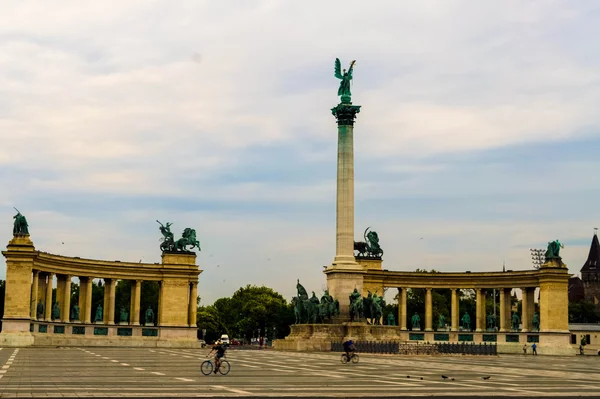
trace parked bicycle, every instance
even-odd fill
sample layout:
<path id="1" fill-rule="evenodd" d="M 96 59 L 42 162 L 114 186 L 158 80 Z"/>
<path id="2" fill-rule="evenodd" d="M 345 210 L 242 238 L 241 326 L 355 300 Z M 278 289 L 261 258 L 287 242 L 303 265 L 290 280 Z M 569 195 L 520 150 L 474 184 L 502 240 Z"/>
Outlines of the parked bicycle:
<path id="1" fill-rule="evenodd" d="M 212 360 L 210 359 L 204 361 L 201 365 L 201 372 L 205 375 L 210 375 L 215 370 L 215 366 Z M 226 359 L 220 359 L 219 364 L 217 371 L 218 372 L 223 375 L 227 375 L 230 370 L 230 364 Z"/>
<path id="2" fill-rule="evenodd" d="M 344 352 L 341 356 L 341 361 L 344 365 L 345 364 L 351 361 L 351 362 L 355 364 L 359 362 L 359 356 L 358 354 L 353 352 L 349 355 L 345 353 Z"/>

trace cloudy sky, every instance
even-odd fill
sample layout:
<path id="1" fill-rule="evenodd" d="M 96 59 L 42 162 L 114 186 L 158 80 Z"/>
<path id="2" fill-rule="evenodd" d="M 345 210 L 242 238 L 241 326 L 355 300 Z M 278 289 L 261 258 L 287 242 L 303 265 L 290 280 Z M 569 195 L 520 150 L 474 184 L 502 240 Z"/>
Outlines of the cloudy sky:
<path id="1" fill-rule="evenodd" d="M 247 283 L 268 285 L 291 298 L 298 277 L 308 290 L 322 291 L 326 282 L 321 267 L 332 262 L 335 248 L 336 123 L 329 109 L 338 102 L 333 63 L 338 56 L 345 65 L 356 58 L 353 102 L 363 106 L 355 127 L 356 175 L 356 240 L 369 225 L 380 234 L 385 268 L 392 270 L 437 269 L 442 271 L 489 270 L 532 268 L 529 251 L 557 238 L 566 244 L 562 257 L 574 274 L 586 259 L 594 227 L 600 227 L 600 118 L 597 107 L 600 102 L 600 5 L 596 0 L 411 1 L 389 0 L 300 1 L 267 0 L 177 1 L 26 1 L 3 3 L 0 26 L 0 241 L 9 242 L 15 205 L 27 216 L 36 249 L 71 256 L 128 261 L 159 262 L 160 258 L 158 220 L 171 222 L 177 236 L 186 227 L 196 228 L 201 245 L 199 294 L 207 304 Z"/>

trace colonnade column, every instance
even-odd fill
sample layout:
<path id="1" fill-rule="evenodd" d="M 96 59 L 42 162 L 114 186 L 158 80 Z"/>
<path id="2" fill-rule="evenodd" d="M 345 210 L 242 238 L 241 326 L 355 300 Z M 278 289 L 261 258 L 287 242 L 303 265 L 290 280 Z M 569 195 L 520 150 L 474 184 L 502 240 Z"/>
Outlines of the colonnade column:
<path id="1" fill-rule="evenodd" d="M 403 332 L 407 330 L 407 288 L 398 288 L 399 292 L 398 299 L 398 324 Z"/>
<path id="2" fill-rule="evenodd" d="M 501 332 L 505 332 L 507 331 L 506 318 L 506 305 L 505 307 L 506 297 L 505 290 L 506 289 L 502 288 L 498 291 L 500 291 L 500 316 L 499 331 Z"/>
<path id="3" fill-rule="evenodd" d="M 140 325 L 140 315 L 141 293 L 141 280 L 135 280 L 132 285 L 130 312 L 130 321 L 132 325 Z"/>
<path id="4" fill-rule="evenodd" d="M 486 290 L 481 289 L 481 305 L 482 325 L 482 331 L 486 331 L 487 319 L 486 309 L 487 305 L 487 294 Z M 478 308 L 479 310 L 479 305 Z"/>
<path id="5" fill-rule="evenodd" d="M 195 327 L 197 323 L 196 322 L 196 318 L 197 308 L 196 304 L 197 292 L 197 282 L 192 282 L 190 285 L 190 295 L 189 300 L 188 317 L 189 327 Z"/>
<path id="6" fill-rule="evenodd" d="M 527 302 L 528 304 L 528 309 L 529 319 L 527 323 L 529 330 L 533 330 L 533 318 L 535 311 L 535 292 L 536 288 L 535 287 L 532 287 L 528 288 L 526 293 L 528 298 Z"/>
<path id="7" fill-rule="evenodd" d="M 432 288 L 426 288 L 425 309 L 425 331 L 433 331 L 432 326 Z"/>
<path id="8" fill-rule="evenodd" d="M 33 273 L 33 279 L 31 296 L 30 309 L 30 316 L 32 320 L 36 320 L 37 319 L 36 308 L 37 310 L 38 294 L 39 274 L 40 274 L 39 270 L 34 270 Z"/>
<path id="9" fill-rule="evenodd" d="M 51 321 L 52 301 L 52 294 L 54 273 L 48 273 L 48 280 L 46 286 L 46 294 L 45 315 L 45 320 L 47 321 Z"/>
<path id="10" fill-rule="evenodd" d="M 521 317 L 522 327 L 521 331 L 524 332 L 528 332 L 530 331 L 529 320 L 531 319 L 531 315 L 529 314 L 530 308 L 529 304 L 528 302 L 529 298 L 527 294 L 528 288 L 524 288 L 521 290 L 522 294 L 522 308 Z"/>
<path id="11" fill-rule="evenodd" d="M 85 323 L 91 323 L 92 319 L 92 301 L 93 285 L 93 281 L 92 277 L 88 277 L 85 284 L 86 284 L 86 291 L 85 308 L 84 315 L 85 313 L 84 319 Z"/>
<path id="12" fill-rule="evenodd" d="M 451 304 L 451 331 L 459 331 L 459 301 L 457 289 L 452 289 Z"/>
<path id="13" fill-rule="evenodd" d="M 506 321 L 505 321 L 507 328 L 509 332 L 511 328 L 511 323 L 512 301 L 511 294 L 512 288 L 507 288 L 509 289 L 505 289 L 505 304 L 506 308 L 505 313 Z"/>
<path id="14" fill-rule="evenodd" d="M 117 280 L 115 279 L 111 279 L 109 284 L 109 308 L 107 312 L 109 317 L 108 322 L 108 324 L 114 324 L 115 308 L 115 298 L 116 284 Z"/>
<path id="15" fill-rule="evenodd" d="M 64 286 L 63 297 L 63 301 L 61 313 L 61 318 L 62 322 L 70 322 L 70 311 L 71 289 L 71 276 L 66 274 L 65 278 L 63 288 Z"/>
<path id="16" fill-rule="evenodd" d="M 481 289 L 476 289 L 476 305 L 475 303 L 476 313 L 475 317 L 476 319 L 476 332 L 481 332 L 482 330 L 482 324 L 481 293 Z"/>

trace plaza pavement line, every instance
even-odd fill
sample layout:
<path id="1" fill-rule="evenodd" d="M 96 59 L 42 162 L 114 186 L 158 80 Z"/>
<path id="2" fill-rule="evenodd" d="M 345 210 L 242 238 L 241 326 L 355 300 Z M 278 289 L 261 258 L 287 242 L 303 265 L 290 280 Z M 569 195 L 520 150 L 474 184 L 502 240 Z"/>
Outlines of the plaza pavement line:
<path id="1" fill-rule="evenodd" d="M 12 354 L 4 365 L 3 365 L 1 370 L 0 371 L 0 377 L 1 379 L 4 375 L 2 374 L 6 373 L 14 361 L 14 360 L 16 356 L 19 351 L 19 349 L 15 349 Z"/>
<path id="2" fill-rule="evenodd" d="M 250 392 L 238 389 L 231 388 L 219 385 L 213 385 L 212 387 L 216 389 L 220 389 L 235 393 L 241 394 L 244 395 L 250 395 L 248 396 L 254 395 Z"/>

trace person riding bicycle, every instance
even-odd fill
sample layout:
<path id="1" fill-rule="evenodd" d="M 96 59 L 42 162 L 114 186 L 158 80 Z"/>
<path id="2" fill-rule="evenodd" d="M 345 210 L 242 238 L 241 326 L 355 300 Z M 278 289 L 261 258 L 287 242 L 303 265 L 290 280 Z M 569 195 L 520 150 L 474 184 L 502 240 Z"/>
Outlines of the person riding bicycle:
<path id="1" fill-rule="evenodd" d="M 215 343 L 212 348 L 211 352 L 207 355 L 207 357 L 211 355 L 214 351 L 215 353 L 214 359 L 215 363 L 215 367 L 214 372 L 216 374 L 219 369 L 220 364 L 220 360 L 225 354 L 225 347 L 222 342 L 219 338 Z"/>
<path id="2" fill-rule="evenodd" d="M 350 360 L 352 355 L 350 354 L 354 352 L 355 352 L 356 349 L 353 341 L 352 340 L 348 340 L 343 343 L 343 348 L 345 352 L 347 359 Z"/>

